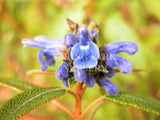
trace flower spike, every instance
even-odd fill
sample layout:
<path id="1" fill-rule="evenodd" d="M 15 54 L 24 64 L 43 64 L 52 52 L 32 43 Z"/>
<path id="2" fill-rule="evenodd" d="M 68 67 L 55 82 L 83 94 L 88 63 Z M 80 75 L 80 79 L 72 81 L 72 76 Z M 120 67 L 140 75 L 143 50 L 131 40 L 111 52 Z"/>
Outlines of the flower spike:
<path id="1" fill-rule="evenodd" d="M 91 88 L 94 87 L 95 82 L 99 84 L 100 87 L 104 87 L 106 91 L 109 95 L 117 95 L 118 91 L 118 89 L 116 85 L 107 79 L 105 78 L 111 78 L 115 75 L 115 71 L 117 71 L 112 68 L 114 67 L 118 67 L 119 71 L 124 74 L 129 74 L 132 70 L 132 64 L 127 60 L 117 55 L 121 52 L 125 52 L 130 55 L 136 53 L 138 49 L 137 45 L 133 42 L 128 41 L 122 42 L 113 42 L 105 45 L 99 48 L 97 46 L 97 39 L 98 35 L 96 30 L 94 29 L 93 29 L 89 32 L 87 28 L 83 25 L 84 26 L 79 26 L 79 25 L 69 20 L 70 29 L 75 32 L 69 33 L 65 35 L 64 39 L 59 39 L 53 40 L 41 35 L 37 36 L 33 39 L 23 39 L 22 42 L 24 46 L 37 47 L 41 48 L 38 55 L 38 59 L 41 65 L 41 70 L 45 73 L 44 71 L 46 71 L 48 66 L 54 65 L 55 63 L 54 57 L 57 56 L 61 56 L 63 53 L 64 60 L 63 62 L 57 70 L 56 73 L 57 78 L 62 81 L 65 86 L 69 87 L 69 83 L 68 82 L 69 78 L 74 77 L 76 82 L 77 80 L 80 84 L 85 83 L 86 86 Z M 75 69 L 74 73 L 70 71 L 73 65 Z"/>

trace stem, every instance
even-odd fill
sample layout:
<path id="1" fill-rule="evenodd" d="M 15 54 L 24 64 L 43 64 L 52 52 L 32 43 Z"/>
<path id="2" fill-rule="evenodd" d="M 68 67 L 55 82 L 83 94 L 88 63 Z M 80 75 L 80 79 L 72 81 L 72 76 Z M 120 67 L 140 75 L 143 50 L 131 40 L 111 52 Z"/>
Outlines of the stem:
<path id="1" fill-rule="evenodd" d="M 83 87 L 83 83 L 77 82 L 77 84 L 75 84 L 75 93 L 73 94 L 74 93 L 72 92 L 69 93 L 73 95 L 74 95 L 75 98 L 76 98 L 75 106 L 74 117 L 73 115 L 73 120 L 82 120 L 81 116 L 80 118 L 81 112 L 81 105 L 82 97 L 86 89 L 86 87 Z M 76 94 L 75 96 L 74 94 Z"/>
<path id="2" fill-rule="evenodd" d="M 26 73 L 27 76 L 35 74 L 40 74 L 53 75 L 55 76 L 55 72 L 46 72 L 48 71 L 43 72 L 40 70 L 31 70 Z"/>
<path id="3" fill-rule="evenodd" d="M 106 97 L 102 96 L 100 97 L 87 106 L 85 110 L 83 111 L 80 117 L 83 118 L 90 109 L 96 104 L 102 101 L 105 101 L 106 99 Z"/>
<path id="4" fill-rule="evenodd" d="M 78 95 L 72 91 L 70 90 L 68 90 L 68 93 L 74 96 L 76 100 L 76 101 L 80 101 L 80 99 Z"/>
<path id="5" fill-rule="evenodd" d="M 132 72 L 142 72 L 140 71 L 150 72 L 150 70 L 146 69 L 133 69 Z M 119 69 L 115 69 L 115 72 L 120 72 L 120 70 Z"/>
<path id="6" fill-rule="evenodd" d="M 95 114 L 103 102 L 104 104 L 104 101 L 101 101 L 96 107 L 92 114 L 91 115 L 89 119 L 90 120 L 92 120 Z"/>
<path id="7" fill-rule="evenodd" d="M 80 83 L 78 82 L 75 86 L 75 91 L 78 96 L 79 96 L 79 100 L 76 100 L 75 107 L 75 112 L 74 113 L 77 118 L 80 114 L 81 112 L 81 106 L 82 92 L 81 94 L 82 90 L 82 83 Z"/>
<path id="8" fill-rule="evenodd" d="M 58 106 L 58 107 L 64 111 L 73 118 L 73 112 L 69 109 L 63 105 L 59 102 L 55 100 L 52 100 L 51 102 Z"/>

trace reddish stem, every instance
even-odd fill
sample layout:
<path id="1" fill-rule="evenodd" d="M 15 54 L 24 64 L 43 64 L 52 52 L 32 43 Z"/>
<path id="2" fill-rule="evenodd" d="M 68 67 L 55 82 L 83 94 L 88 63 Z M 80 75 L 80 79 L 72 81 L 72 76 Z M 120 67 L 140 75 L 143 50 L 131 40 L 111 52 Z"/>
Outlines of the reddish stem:
<path id="1" fill-rule="evenodd" d="M 55 72 L 49 72 L 45 71 L 43 72 L 40 70 L 31 70 L 26 73 L 27 76 L 35 74 L 42 74 L 51 75 L 55 76 Z"/>
<path id="2" fill-rule="evenodd" d="M 81 112 L 81 105 L 82 97 L 85 91 L 86 87 L 83 88 L 83 83 L 79 83 L 79 81 L 75 86 L 75 93 L 78 97 L 78 99 L 76 99 L 75 106 L 74 116 L 73 119 L 76 120 L 82 120 L 81 116 L 80 118 Z"/>
<path id="3" fill-rule="evenodd" d="M 106 97 L 102 96 L 100 97 L 87 106 L 86 108 L 82 113 L 80 117 L 83 118 L 86 114 L 94 105 L 98 103 L 106 100 Z"/>

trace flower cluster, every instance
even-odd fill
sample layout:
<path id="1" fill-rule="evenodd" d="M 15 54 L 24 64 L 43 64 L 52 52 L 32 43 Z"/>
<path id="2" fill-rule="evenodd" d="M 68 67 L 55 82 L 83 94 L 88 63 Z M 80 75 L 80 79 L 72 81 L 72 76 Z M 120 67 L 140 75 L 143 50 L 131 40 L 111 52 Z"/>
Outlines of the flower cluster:
<path id="1" fill-rule="evenodd" d="M 65 53 L 63 62 L 57 70 L 56 75 L 58 79 L 62 81 L 65 86 L 69 87 L 68 82 L 70 78 L 74 77 L 76 82 L 85 83 L 87 87 L 93 87 L 96 82 L 99 86 L 100 86 L 105 88 L 106 92 L 110 95 L 116 95 L 118 92 L 117 86 L 109 80 L 106 78 L 112 78 L 115 74 L 114 67 L 118 67 L 121 73 L 126 74 L 130 73 L 132 70 L 132 64 L 127 60 L 123 58 L 118 56 L 117 54 L 121 52 L 125 52 L 131 55 L 138 51 L 137 45 L 133 42 L 125 41 L 127 42 L 113 42 L 102 46 L 102 47 L 98 48 L 98 47 L 94 41 L 96 40 L 98 36 L 97 31 L 93 29 L 89 34 L 88 30 L 85 26 L 81 26 L 78 28 L 78 32 L 66 34 L 64 38 L 64 39 L 51 40 L 43 36 L 39 36 L 34 38 L 34 40 L 32 39 L 26 39 L 22 40 L 22 42 L 25 46 L 38 47 L 43 48 L 39 51 L 38 58 L 38 59 L 41 64 L 41 69 L 42 71 L 46 71 L 48 65 L 52 65 L 55 63 L 54 56 L 58 56 L 63 55 L 56 49 L 61 50 Z M 74 68 L 73 72 L 72 73 L 71 69 Z M 44 55 L 45 59 L 43 57 Z"/>

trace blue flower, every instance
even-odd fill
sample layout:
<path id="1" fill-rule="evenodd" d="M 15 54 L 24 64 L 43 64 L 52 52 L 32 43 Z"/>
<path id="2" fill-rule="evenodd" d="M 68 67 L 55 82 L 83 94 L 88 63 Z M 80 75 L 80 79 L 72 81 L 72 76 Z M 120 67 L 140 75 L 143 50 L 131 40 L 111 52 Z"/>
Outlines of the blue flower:
<path id="1" fill-rule="evenodd" d="M 85 83 L 87 87 L 91 87 L 92 88 L 93 87 L 95 82 L 93 77 L 92 76 L 92 75 L 87 74 L 85 70 L 83 69 L 81 69 L 75 68 L 74 76 L 76 81 L 83 82 Z"/>
<path id="2" fill-rule="evenodd" d="M 80 42 L 79 41 L 78 37 L 74 34 L 72 33 L 67 34 L 65 35 L 65 39 L 64 42 L 67 49 L 73 47 L 76 43 Z"/>
<path id="3" fill-rule="evenodd" d="M 73 60 L 74 60 L 73 65 L 74 63 L 74 66 L 80 69 L 88 68 L 92 68 L 96 66 L 97 64 L 97 59 L 99 58 L 100 54 L 99 55 L 99 50 L 96 44 L 92 42 L 89 38 L 89 34 L 87 29 L 85 29 L 87 28 L 83 26 L 78 29 L 78 33 L 80 41 L 81 42 L 79 42 L 73 46 L 70 53 L 72 61 Z"/>
<path id="4" fill-rule="evenodd" d="M 121 57 L 120 57 L 116 55 L 120 52 L 125 52 L 129 54 L 130 55 L 135 54 L 133 53 L 137 52 L 138 48 L 136 44 L 134 42 L 130 42 L 128 41 L 126 42 L 113 42 L 106 45 L 105 46 L 105 51 L 104 51 L 108 56 L 105 62 L 106 62 L 107 67 L 118 67 L 122 73 L 127 74 L 131 72 L 132 70 L 132 64 L 127 60 Z"/>
<path id="5" fill-rule="evenodd" d="M 86 78 L 87 80 L 87 75 L 85 70 L 83 69 L 79 69 L 75 67 L 74 76 L 76 81 L 83 82 Z"/>
<path id="6" fill-rule="evenodd" d="M 71 77 L 72 77 L 74 76 L 70 73 L 69 72 L 71 68 L 71 65 L 68 63 L 64 61 L 58 69 L 57 68 L 56 75 L 59 80 L 62 80 L 64 85 L 68 87 L 69 87 L 68 83 L 68 79 Z"/>
<path id="7" fill-rule="evenodd" d="M 104 78 L 99 81 L 99 84 L 100 86 L 105 88 L 107 94 L 112 95 L 117 95 L 118 91 L 117 86 L 113 83 L 104 77 Z"/>
<path id="8" fill-rule="evenodd" d="M 115 74 L 113 67 L 118 67 L 121 73 L 127 74 L 131 72 L 132 70 L 132 64 L 127 60 L 117 55 L 121 52 L 125 52 L 130 55 L 136 53 L 138 49 L 137 45 L 133 42 L 113 42 L 100 47 L 100 51 L 99 49 L 96 44 L 97 44 L 97 39 L 98 35 L 96 30 L 92 29 L 89 35 L 88 29 L 84 26 L 80 26 L 78 29 L 78 32 L 66 34 L 64 38 L 65 39 L 61 39 L 53 40 L 48 38 L 44 36 L 38 36 L 33 39 L 25 39 L 21 42 L 25 45 L 23 46 L 37 47 L 41 48 L 38 55 L 38 59 L 41 65 L 41 70 L 44 71 L 46 70 L 48 66 L 53 65 L 55 64 L 54 56 L 59 56 L 62 54 L 57 50 L 63 50 L 63 54 L 65 59 L 58 69 L 57 68 L 56 74 L 57 78 L 62 81 L 65 86 L 69 87 L 68 80 L 70 78 L 74 76 L 75 77 L 75 81 L 82 83 L 82 82 L 86 84 L 86 86 L 91 88 L 95 85 L 95 80 L 100 86 L 105 88 L 106 92 L 110 95 L 117 95 L 118 91 L 118 89 L 116 85 L 106 78 L 112 78 Z M 74 64 L 75 68 L 74 74 L 70 71 Z M 108 73 L 104 72 L 104 69 L 108 71 Z M 97 67 L 99 71 L 95 71 L 97 70 Z M 103 58 L 105 58 L 105 62 L 104 60 Z"/>
<path id="9" fill-rule="evenodd" d="M 91 88 L 94 87 L 94 83 L 95 83 L 93 76 L 89 74 L 87 74 L 87 79 L 84 80 L 84 81 L 86 85 L 86 86 Z"/>
<path id="10" fill-rule="evenodd" d="M 96 39 L 98 36 L 97 31 L 93 29 L 92 31 L 91 29 L 90 36 L 92 40 L 95 36 Z"/>
<path id="11" fill-rule="evenodd" d="M 38 36 L 33 39 L 35 40 L 31 39 L 23 39 L 22 42 L 24 45 L 25 46 L 36 47 L 43 48 L 39 51 L 38 58 L 38 59 L 41 65 L 41 69 L 42 71 L 46 71 L 48 64 L 49 66 L 54 65 L 55 61 L 53 57 L 54 56 L 59 56 L 62 54 L 55 49 L 63 50 L 64 48 L 64 40 L 62 39 L 53 40 L 48 38 L 44 36 Z M 45 56 L 45 59 L 42 57 Z"/>

